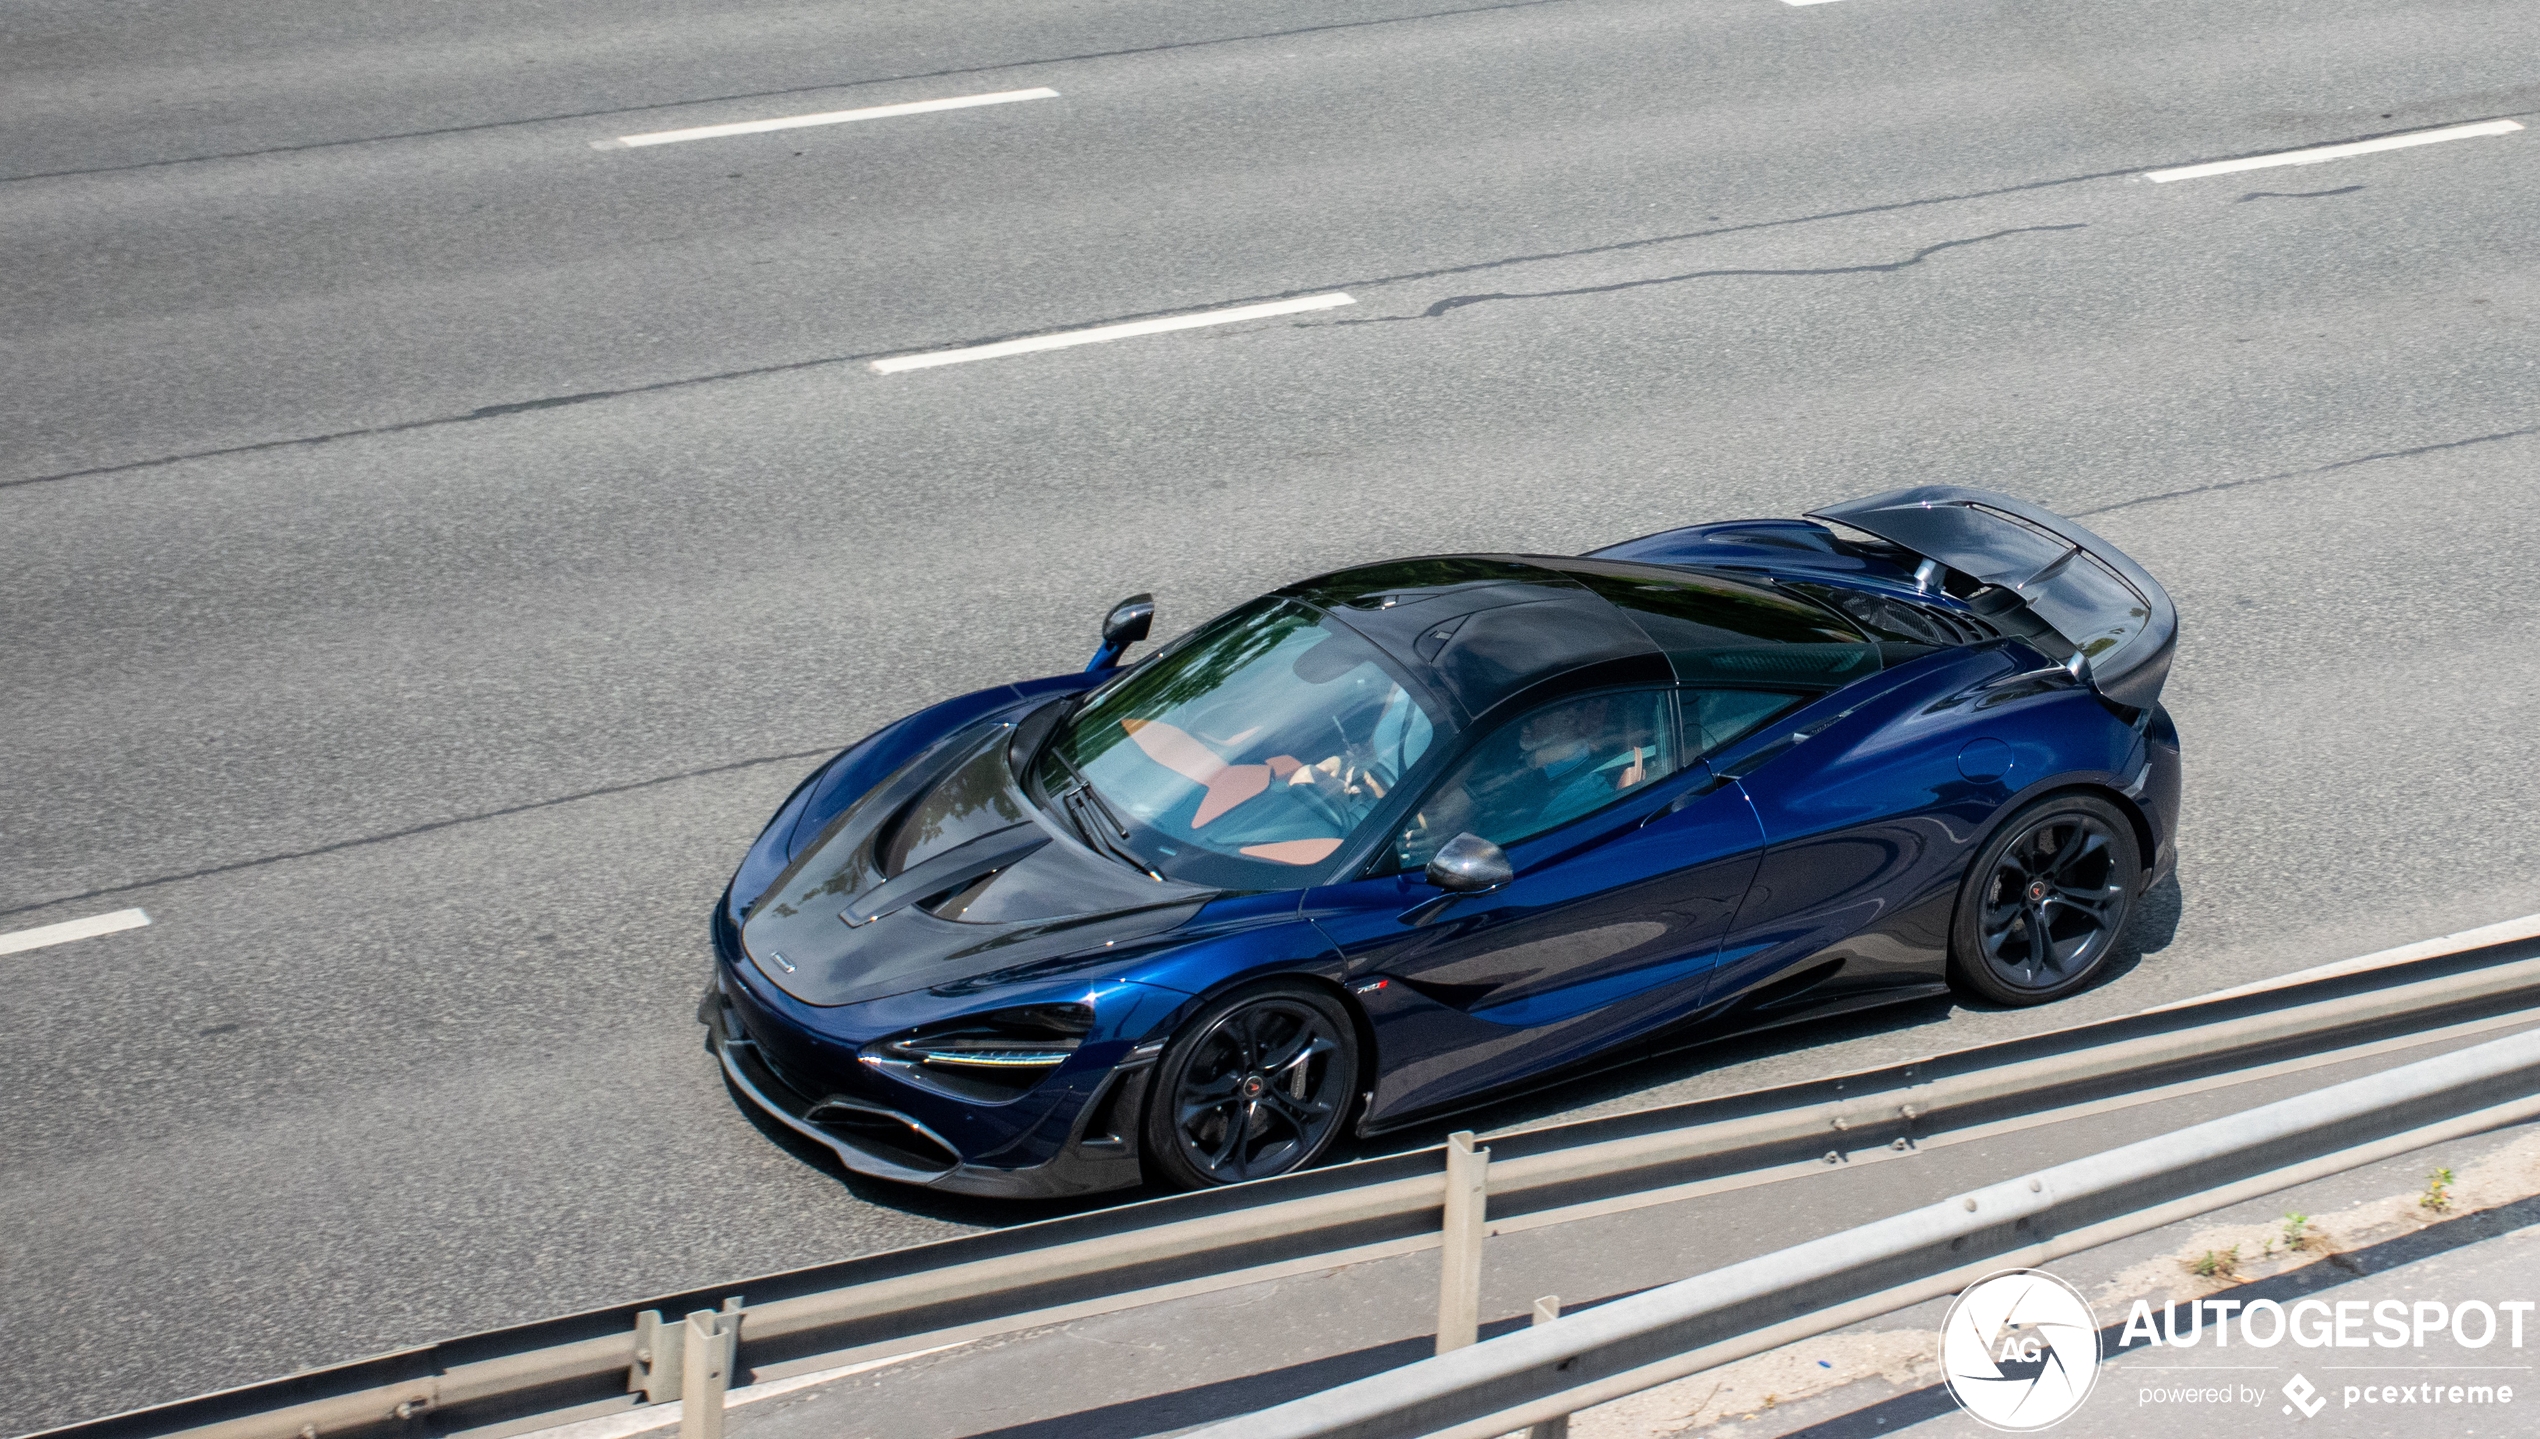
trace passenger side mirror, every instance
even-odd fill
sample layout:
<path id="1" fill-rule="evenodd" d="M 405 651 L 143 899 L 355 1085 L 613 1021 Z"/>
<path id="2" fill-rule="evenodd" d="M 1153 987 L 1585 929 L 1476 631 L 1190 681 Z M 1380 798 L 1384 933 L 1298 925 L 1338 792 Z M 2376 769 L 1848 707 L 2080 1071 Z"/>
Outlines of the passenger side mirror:
<path id="1" fill-rule="evenodd" d="M 1152 594 L 1142 593 L 1123 599 L 1107 613 L 1101 629 L 1101 644 L 1086 668 L 1088 673 L 1115 667 L 1130 646 L 1147 638 L 1151 630 L 1155 607 Z"/>
<path id="2" fill-rule="evenodd" d="M 1501 847 L 1470 832 L 1460 833 L 1439 847 L 1424 869 L 1427 882 L 1451 893 L 1478 893 L 1498 888 L 1513 880 L 1513 867 Z"/>

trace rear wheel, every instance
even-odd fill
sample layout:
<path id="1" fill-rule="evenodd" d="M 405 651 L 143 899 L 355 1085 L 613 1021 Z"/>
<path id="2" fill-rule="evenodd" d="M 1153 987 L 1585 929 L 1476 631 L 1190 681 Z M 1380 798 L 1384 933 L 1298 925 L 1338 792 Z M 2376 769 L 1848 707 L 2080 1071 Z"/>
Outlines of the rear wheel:
<path id="1" fill-rule="evenodd" d="M 1161 1055 L 1144 1122 L 1144 1148 L 1156 1177 L 1181 1188 L 1204 1188 L 1290 1172 L 1317 1160 L 1336 1137 L 1350 1105 L 1358 1069 L 1356 1030 L 1340 1000 L 1319 988 L 1296 981 L 1279 981 L 1222 997 L 1186 1024 Z"/>
<path id="2" fill-rule="evenodd" d="M 2115 804 L 2086 794 L 2049 796 L 2005 820 L 1979 852 L 1963 884 L 1953 922 L 1951 964 L 1954 979 L 1967 991 L 1999 1003 L 2023 1006 L 2049 1002 L 2086 986 L 2105 966 L 2123 932 L 2142 866 L 2132 825 Z"/>

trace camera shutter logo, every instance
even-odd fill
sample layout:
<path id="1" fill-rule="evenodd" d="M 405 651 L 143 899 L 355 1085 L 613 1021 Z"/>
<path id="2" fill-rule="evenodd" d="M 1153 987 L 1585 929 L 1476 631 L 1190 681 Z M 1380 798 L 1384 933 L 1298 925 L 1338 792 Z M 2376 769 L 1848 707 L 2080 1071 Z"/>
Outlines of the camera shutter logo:
<path id="1" fill-rule="evenodd" d="M 2072 1414 L 2089 1394 L 2099 1369 L 2098 1324 L 2086 1301 L 2072 1286 L 2044 1271 L 2020 1269 L 1990 1275 L 1963 1291 L 1952 1305 L 1941 1328 L 1940 1361 L 1951 1396 L 1976 1420 L 1999 1431 L 2028 1432 L 2047 1428 Z"/>

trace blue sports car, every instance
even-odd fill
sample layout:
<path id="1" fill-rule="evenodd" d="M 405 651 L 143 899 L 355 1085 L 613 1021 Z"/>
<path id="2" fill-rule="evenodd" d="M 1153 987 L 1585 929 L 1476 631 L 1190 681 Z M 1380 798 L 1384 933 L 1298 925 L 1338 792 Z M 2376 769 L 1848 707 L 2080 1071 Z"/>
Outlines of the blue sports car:
<path id="1" fill-rule="evenodd" d="M 2175 645 L 2175 609 L 2153 577 L 2100 537 L 2040 507 L 1988 491 L 1926 486 L 1787 518 L 1679 528 L 1577 557 L 1483 554 L 1394 560 L 1304 580 L 1215 617 L 1123 668 L 1153 618 L 1146 595 L 1113 609 L 1089 669 L 945 700 L 839 753 L 794 791 L 747 854 L 711 919 L 717 973 L 700 1012 L 734 1089 L 858 1173 L 971 1194 L 1053 1197 L 1153 1182 L 1190 1188 L 1265 1177 L 1313 1163 L 1346 1127 L 1366 1135 L 1666 1046 L 1944 992 L 2020 1006 L 2071 994 L 2105 969 L 2136 899 L 2172 867 L 2181 780 L 2177 734 L 2158 700 Z"/>

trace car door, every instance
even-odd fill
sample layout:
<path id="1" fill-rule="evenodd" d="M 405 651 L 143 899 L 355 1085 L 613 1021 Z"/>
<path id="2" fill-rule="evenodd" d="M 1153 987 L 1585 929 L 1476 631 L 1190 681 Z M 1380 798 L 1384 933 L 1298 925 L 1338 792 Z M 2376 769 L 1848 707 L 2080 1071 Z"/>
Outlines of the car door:
<path id="1" fill-rule="evenodd" d="M 1347 958 L 1349 977 L 1377 1031 L 1379 1073 L 1369 1117 L 1380 1123 L 1558 1067 L 1678 1016 L 1699 1002 L 1708 968 L 1757 864 L 1762 834 L 1744 793 L 1691 761 L 1672 692 L 1659 689 L 1576 697 L 1544 707 L 1483 737 L 1424 797 L 1395 838 L 1385 873 L 1309 891 L 1305 909 Z M 1426 883 L 1420 867 L 1437 844 L 1469 830 L 1504 846 L 1516 874 L 1510 883 L 1486 894 L 1450 895 Z M 1545 762 L 1547 752 L 1583 739 L 1588 749 Z"/>
<path id="2" fill-rule="evenodd" d="M 1844 993 L 1939 984 L 1958 883 L 1968 850 L 2009 795 L 2036 779 L 2041 755 L 2021 744 L 2022 710 L 2040 697 L 2090 699 L 2026 649 L 1987 647 L 1927 660 L 1862 698 L 1839 692 L 1721 754 L 1722 767 L 1739 772 L 1767 840 L 1763 860 L 1712 974 L 1707 1003 L 1768 992 L 1773 1002 L 1836 999 Z M 1991 766 L 1980 758 L 1994 750 L 2005 757 Z"/>

